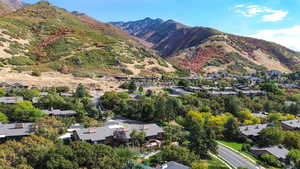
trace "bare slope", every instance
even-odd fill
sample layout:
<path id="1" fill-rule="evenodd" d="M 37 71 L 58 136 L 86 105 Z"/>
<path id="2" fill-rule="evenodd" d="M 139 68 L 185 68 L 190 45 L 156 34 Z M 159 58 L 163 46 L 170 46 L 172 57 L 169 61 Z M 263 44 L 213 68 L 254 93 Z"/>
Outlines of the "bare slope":
<path id="1" fill-rule="evenodd" d="M 221 32 L 214 29 L 203 27 L 189 27 L 171 20 L 165 21 L 158 19 L 147 18 L 143 20 L 128 22 L 114 22 L 112 23 L 132 35 L 136 36 L 154 44 L 152 48 L 160 52 L 162 57 L 166 58 L 176 65 L 194 72 L 207 71 L 219 71 L 223 70 L 240 73 L 260 71 L 260 70 L 275 69 L 285 72 L 295 71 L 300 69 L 300 53 L 291 50 L 280 45 L 262 40 L 251 38 L 238 36 Z"/>

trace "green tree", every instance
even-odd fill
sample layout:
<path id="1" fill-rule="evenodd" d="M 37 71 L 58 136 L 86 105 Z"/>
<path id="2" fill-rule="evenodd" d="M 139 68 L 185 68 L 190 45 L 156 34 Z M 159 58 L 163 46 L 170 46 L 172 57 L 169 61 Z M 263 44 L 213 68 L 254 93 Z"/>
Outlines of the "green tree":
<path id="1" fill-rule="evenodd" d="M 8 123 L 9 121 L 8 122 L 8 117 L 3 113 L 0 112 L 0 122 L 3 123 Z"/>
<path id="2" fill-rule="evenodd" d="M 225 102 L 225 112 L 227 112 L 231 113 L 236 116 L 238 116 L 239 111 L 240 113 L 241 107 L 240 109 L 240 104 L 236 97 L 233 96 L 231 97 L 226 98 L 224 102 Z"/>
<path id="3" fill-rule="evenodd" d="M 172 146 L 167 146 L 162 149 L 162 160 L 165 161 L 175 161 L 179 163 L 181 163 L 185 165 L 190 165 L 199 158 L 198 157 L 198 156 L 192 152 L 188 149 L 184 147 L 177 146 L 171 145 Z"/>
<path id="4" fill-rule="evenodd" d="M 284 135 L 282 131 L 283 130 L 277 129 L 279 128 L 268 127 L 266 128 L 261 131 L 259 136 L 260 140 L 260 144 L 264 146 L 268 146 L 277 145 L 282 143 L 284 139 Z"/>
<path id="5" fill-rule="evenodd" d="M 287 131 L 284 133 L 284 137 L 283 144 L 288 148 L 300 149 L 300 133 L 292 131 Z"/>
<path id="6" fill-rule="evenodd" d="M 213 130 L 205 124 L 203 125 L 202 126 L 199 122 L 192 119 L 187 119 L 188 123 L 186 127 L 187 129 L 190 133 L 189 137 L 190 145 L 190 150 L 192 150 L 197 154 L 204 157 L 207 157 L 209 151 L 214 152 L 216 152 L 217 143 L 215 141 L 215 135 Z"/>
<path id="7" fill-rule="evenodd" d="M 295 164 L 300 162 L 300 150 L 298 149 L 293 149 L 289 151 L 287 158 L 289 161 Z"/>
<path id="8" fill-rule="evenodd" d="M 261 89 L 274 94 L 282 94 L 282 91 L 277 87 L 275 83 L 271 82 L 266 82 L 268 83 L 265 83 L 260 86 L 261 88 Z"/>
<path id="9" fill-rule="evenodd" d="M 12 113 L 10 117 L 13 121 L 22 122 L 32 122 L 36 121 L 36 120 L 44 115 L 42 111 L 34 107 L 31 102 L 27 101 L 21 101 L 23 102 L 18 102 L 15 109 Z"/>
<path id="10" fill-rule="evenodd" d="M 88 97 L 89 95 L 88 91 L 87 90 L 83 84 L 79 84 L 79 86 L 77 88 L 74 96 L 80 98 Z"/>
<path id="11" fill-rule="evenodd" d="M 132 132 L 131 134 L 130 132 L 130 136 L 134 144 L 135 145 L 140 146 L 144 143 L 146 135 L 145 136 L 145 131 L 141 130 L 143 131 L 138 131 L 134 129 Z"/>
<path id="12" fill-rule="evenodd" d="M 39 97 L 40 95 L 40 91 L 36 89 L 17 89 L 13 91 L 14 96 L 15 95 L 24 97 L 26 100 L 31 100 L 35 97 Z"/>
<path id="13" fill-rule="evenodd" d="M 232 117 L 233 118 L 229 118 L 227 122 L 226 122 L 224 126 L 224 130 L 223 134 L 226 139 L 230 140 L 234 140 L 236 141 L 240 139 L 241 138 L 241 134 L 239 129 L 238 127 L 238 123 L 236 119 Z"/>
<path id="14" fill-rule="evenodd" d="M 2 97 L 6 95 L 6 93 L 5 89 L 1 88 L 0 89 L 0 97 Z"/>
<path id="15" fill-rule="evenodd" d="M 67 109 L 71 109 L 72 105 L 72 104 L 66 101 L 65 98 L 62 97 L 57 94 L 48 94 L 50 95 L 43 96 L 39 101 L 38 106 L 43 109 L 52 109 L 50 108 L 57 109 L 63 109 L 63 110 Z"/>
<path id="16" fill-rule="evenodd" d="M 281 167 L 283 166 L 281 162 L 274 156 L 269 154 L 263 154 L 259 157 L 263 160 L 262 161 L 269 165 L 276 167 Z"/>
<path id="17" fill-rule="evenodd" d="M 137 164 L 130 160 L 131 161 L 128 161 L 126 162 L 124 167 L 121 169 L 147 169 L 145 167 L 140 164 Z"/>
<path id="18" fill-rule="evenodd" d="M 192 168 L 190 169 L 209 169 L 209 165 L 208 162 L 204 161 L 196 161 L 198 162 L 193 162 L 192 164 Z"/>
<path id="19" fill-rule="evenodd" d="M 137 90 L 137 87 L 134 81 L 131 81 L 128 86 L 128 90 L 131 92 L 133 92 Z"/>

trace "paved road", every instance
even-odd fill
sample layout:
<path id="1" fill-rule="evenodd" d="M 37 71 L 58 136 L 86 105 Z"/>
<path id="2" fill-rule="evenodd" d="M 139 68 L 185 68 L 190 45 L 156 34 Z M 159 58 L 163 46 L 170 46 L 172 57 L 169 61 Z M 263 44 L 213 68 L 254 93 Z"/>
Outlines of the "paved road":
<path id="1" fill-rule="evenodd" d="M 258 167 L 249 161 L 249 160 L 233 151 L 221 145 L 219 145 L 217 150 L 218 152 L 218 156 L 220 157 L 234 167 L 238 168 L 239 167 L 243 167 L 249 169 L 259 169 Z"/>

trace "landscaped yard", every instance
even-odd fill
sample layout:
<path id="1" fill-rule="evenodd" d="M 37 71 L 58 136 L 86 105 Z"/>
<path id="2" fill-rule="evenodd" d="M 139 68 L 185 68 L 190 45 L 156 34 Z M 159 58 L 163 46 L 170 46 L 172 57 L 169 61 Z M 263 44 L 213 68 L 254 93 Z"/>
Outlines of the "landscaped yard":
<path id="1" fill-rule="evenodd" d="M 222 162 L 217 159 L 216 159 L 212 157 L 212 159 L 207 161 L 209 165 L 209 169 L 228 169 L 228 167 Z"/>

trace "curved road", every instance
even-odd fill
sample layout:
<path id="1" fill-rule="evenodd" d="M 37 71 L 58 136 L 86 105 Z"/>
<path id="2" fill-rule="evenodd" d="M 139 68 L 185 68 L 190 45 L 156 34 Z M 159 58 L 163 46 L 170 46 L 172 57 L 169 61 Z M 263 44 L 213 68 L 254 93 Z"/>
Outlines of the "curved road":
<path id="1" fill-rule="evenodd" d="M 236 168 L 241 167 L 243 167 L 249 169 L 260 169 L 255 164 L 251 163 L 248 159 L 225 147 L 219 144 L 217 150 L 219 158 L 220 157 L 231 165 Z"/>

